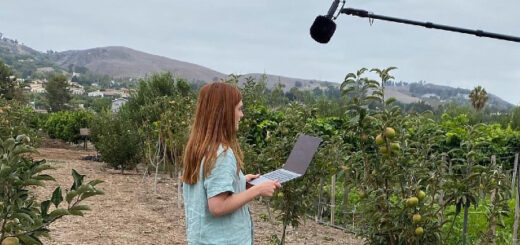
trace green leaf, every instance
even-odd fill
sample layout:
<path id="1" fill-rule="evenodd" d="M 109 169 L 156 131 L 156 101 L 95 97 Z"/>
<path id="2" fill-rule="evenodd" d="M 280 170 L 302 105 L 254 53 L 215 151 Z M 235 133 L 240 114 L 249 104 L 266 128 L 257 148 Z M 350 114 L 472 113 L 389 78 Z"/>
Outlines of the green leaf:
<path id="1" fill-rule="evenodd" d="M 45 161 L 43 161 L 42 160 L 41 165 L 39 165 L 32 170 L 32 173 L 37 174 L 35 173 L 39 173 L 45 170 L 54 169 L 55 169 L 55 168 L 49 165 L 45 164 L 44 165 Z"/>
<path id="2" fill-rule="evenodd" d="M 41 210 L 42 216 L 46 216 L 48 213 L 48 212 L 51 202 L 52 201 L 48 200 L 41 203 Z"/>
<path id="3" fill-rule="evenodd" d="M 21 220 L 25 220 L 32 224 L 34 224 L 34 221 L 31 216 L 25 213 L 15 213 L 11 215 L 11 218 L 17 218 Z"/>
<path id="4" fill-rule="evenodd" d="M 21 236 L 18 236 L 19 240 L 23 242 L 23 244 L 28 245 L 41 245 L 43 244 L 36 236 L 32 235 L 25 235 Z"/>
<path id="5" fill-rule="evenodd" d="M 52 177 L 52 176 L 45 174 L 40 174 L 42 175 L 38 175 L 34 177 L 34 179 L 41 180 L 56 181 L 55 178 Z"/>
<path id="6" fill-rule="evenodd" d="M 93 180 L 88 183 L 90 185 L 94 186 L 100 183 L 103 183 L 104 181 L 96 179 L 97 180 Z"/>
<path id="7" fill-rule="evenodd" d="M 57 187 L 54 191 L 52 195 L 51 201 L 55 206 L 57 208 L 59 204 L 63 201 L 62 190 L 61 192 L 61 187 Z"/>
<path id="8" fill-rule="evenodd" d="M 66 209 L 57 209 L 53 211 L 50 214 L 51 217 L 54 218 L 70 214 L 68 210 Z"/>
<path id="9" fill-rule="evenodd" d="M 11 167 L 6 164 L 2 164 L 1 166 L 0 173 L 0 178 L 3 179 L 7 177 L 11 172 Z"/>
<path id="10" fill-rule="evenodd" d="M 84 216 L 83 212 L 79 210 L 70 210 L 70 214 L 72 215 L 79 216 Z"/>
<path id="11" fill-rule="evenodd" d="M 77 191 L 75 190 L 73 190 L 69 192 L 66 195 L 66 201 L 70 204 L 72 200 L 76 195 L 77 197 Z"/>
<path id="12" fill-rule="evenodd" d="M 71 186 L 71 190 L 75 190 L 77 188 L 82 185 L 83 179 L 86 176 L 80 174 L 74 169 L 73 168 L 71 172 L 74 179 L 74 183 L 72 187 Z"/>
<path id="13" fill-rule="evenodd" d="M 39 186 L 45 186 L 44 183 L 39 180 L 35 179 L 29 179 L 24 181 L 20 184 L 23 186 L 28 186 L 32 185 Z"/>
<path id="14" fill-rule="evenodd" d="M 83 193 L 80 198 L 82 200 L 83 200 L 89 197 L 97 195 L 102 195 L 106 194 L 104 192 L 100 190 L 95 190 L 97 191 Z"/>
<path id="15" fill-rule="evenodd" d="M 91 210 L 89 206 L 87 205 L 76 205 L 78 206 L 74 206 L 69 209 L 69 211 L 76 210 L 80 211 Z"/>

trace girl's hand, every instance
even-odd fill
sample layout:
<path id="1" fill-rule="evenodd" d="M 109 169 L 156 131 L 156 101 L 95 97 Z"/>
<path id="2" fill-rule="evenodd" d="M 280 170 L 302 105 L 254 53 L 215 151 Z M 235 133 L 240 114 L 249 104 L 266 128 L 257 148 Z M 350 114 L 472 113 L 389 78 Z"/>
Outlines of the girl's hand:
<path id="1" fill-rule="evenodd" d="M 252 174 L 247 174 L 246 176 L 245 174 L 246 182 L 246 189 L 248 189 L 252 187 L 251 183 L 250 185 L 249 182 L 249 181 L 253 180 L 259 177 L 261 175 L 259 174 L 254 175 Z"/>
<path id="2" fill-rule="evenodd" d="M 261 175 L 259 174 L 254 175 L 252 174 L 247 174 L 246 176 L 245 174 L 246 182 L 250 182 L 250 181 L 255 179 L 259 177 Z"/>
<path id="3" fill-rule="evenodd" d="M 276 189 L 281 187 L 281 184 L 276 180 L 274 181 L 268 180 L 252 187 L 253 188 L 256 190 L 257 195 L 267 197 L 271 197 L 274 193 Z"/>

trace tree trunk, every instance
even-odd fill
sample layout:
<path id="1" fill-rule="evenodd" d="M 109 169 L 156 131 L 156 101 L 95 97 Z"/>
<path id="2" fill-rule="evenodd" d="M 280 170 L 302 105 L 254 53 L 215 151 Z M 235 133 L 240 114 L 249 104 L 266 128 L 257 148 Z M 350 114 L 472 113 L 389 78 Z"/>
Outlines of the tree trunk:
<path id="1" fill-rule="evenodd" d="M 282 233 L 282 237 L 280 241 L 280 245 L 284 245 L 285 243 L 286 227 L 288 226 L 285 224 L 284 223 Z"/>
<path id="2" fill-rule="evenodd" d="M 462 245 L 466 245 L 467 228 L 468 222 L 468 212 L 469 206 L 470 205 L 466 204 L 464 206 L 464 213 L 463 228 L 462 241 Z"/>
<path id="3" fill-rule="evenodd" d="M 347 221 L 348 203 L 350 188 L 347 182 L 345 177 L 344 186 L 343 204 L 343 215 L 345 222 L 346 225 L 348 221 Z"/>
<path id="4" fill-rule="evenodd" d="M 322 211 L 321 204 L 322 196 L 324 185 L 324 183 L 323 178 L 320 178 L 320 188 L 318 200 L 317 214 L 316 221 L 322 221 Z"/>

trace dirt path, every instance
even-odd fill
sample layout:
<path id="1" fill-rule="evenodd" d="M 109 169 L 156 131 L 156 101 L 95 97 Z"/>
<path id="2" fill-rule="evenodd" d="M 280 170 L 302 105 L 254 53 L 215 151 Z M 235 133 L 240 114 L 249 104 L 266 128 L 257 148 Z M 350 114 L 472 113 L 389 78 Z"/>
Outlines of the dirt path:
<path id="1" fill-rule="evenodd" d="M 177 209 L 177 188 L 176 181 L 165 175 L 160 175 L 157 194 L 153 193 L 153 177 L 146 177 L 142 183 L 142 174 L 138 174 L 134 171 L 122 175 L 117 171 L 105 168 L 103 163 L 79 160 L 83 156 L 93 154 L 93 152 L 52 148 L 39 148 L 40 155 L 33 156 L 37 159 L 47 159 L 49 164 L 59 169 L 48 172 L 57 179 L 57 183 L 48 182 L 46 188 L 37 188 L 35 192 L 40 197 L 50 197 L 55 187 L 59 185 L 63 188 L 69 188 L 72 183 L 71 169 L 75 169 L 81 174 L 87 175 L 87 181 L 94 179 L 100 179 L 106 182 L 97 186 L 105 191 L 106 195 L 102 196 L 96 196 L 84 202 L 91 207 L 92 211 L 87 211 L 84 217 L 68 216 L 51 225 L 51 239 L 41 240 L 46 244 L 72 244 L 76 245 L 87 244 L 91 245 L 96 244 L 186 244 L 184 217 L 184 209 Z M 350 234 L 331 228 L 319 225 L 309 219 L 296 230 L 288 228 L 286 244 L 363 244 L 360 240 L 356 239 Z M 254 200 L 250 205 L 255 227 L 255 244 L 269 244 L 270 237 L 274 234 L 280 235 L 281 225 L 277 224 L 273 225 L 261 218 L 266 212 L 266 207 Z"/>

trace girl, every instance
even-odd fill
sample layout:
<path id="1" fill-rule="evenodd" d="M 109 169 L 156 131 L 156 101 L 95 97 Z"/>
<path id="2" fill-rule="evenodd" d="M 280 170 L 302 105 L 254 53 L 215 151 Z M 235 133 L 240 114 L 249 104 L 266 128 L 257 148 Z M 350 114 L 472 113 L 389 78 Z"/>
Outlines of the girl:
<path id="1" fill-rule="evenodd" d="M 216 81 L 202 87 L 199 94 L 195 118 L 184 156 L 183 186 L 186 218 L 188 244 L 253 244 L 253 226 L 252 221 L 247 203 L 258 196 L 272 196 L 276 188 L 282 187 L 277 181 L 267 181 L 246 189 L 246 183 L 260 175 L 243 175 L 241 169 L 243 165 L 243 156 L 237 140 L 238 123 L 243 116 L 242 107 L 242 98 L 239 90 L 234 86 Z"/>

